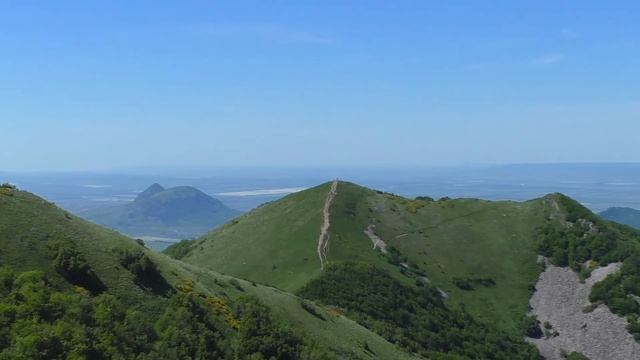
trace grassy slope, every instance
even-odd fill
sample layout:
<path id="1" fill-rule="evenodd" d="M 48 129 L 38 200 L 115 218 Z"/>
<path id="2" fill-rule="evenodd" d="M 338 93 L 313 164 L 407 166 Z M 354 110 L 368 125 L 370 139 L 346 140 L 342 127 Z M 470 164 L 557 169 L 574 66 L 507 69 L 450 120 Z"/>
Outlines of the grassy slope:
<path id="1" fill-rule="evenodd" d="M 144 291 L 134 283 L 131 273 L 119 265 L 117 256 L 113 249 L 142 248 L 131 239 L 71 215 L 40 198 L 26 192 L 16 191 L 6 191 L 0 194 L 0 265 L 8 264 L 20 271 L 37 269 L 43 271 L 60 286 L 69 286 L 54 270 L 46 246 L 48 240 L 54 238 L 64 238 L 72 240 L 91 266 L 93 270 L 107 286 L 109 291 L 120 296 L 126 301 L 141 303 L 150 309 L 156 308 L 159 312 L 165 299 Z M 193 280 L 197 290 L 210 295 L 227 296 L 232 300 L 247 294 L 255 295 L 274 311 L 275 315 L 298 331 L 316 340 L 320 346 L 328 348 L 339 354 L 356 358 L 369 358 L 363 347 L 365 341 L 381 358 L 402 359 L 410 357 L 385 340 L 346 318 L 332 315 L 321 309 L 317 310 L 325 315 L 326 320 L 319 319 L 303 309 L 299 298 L 276 289 L 239 280 L 243 291 L 237 289 L 229 283 L 231 277 L 200 269 L 149 250 L 143 249 L 155 262 L 171 286 Z"/>
<path id="2" fill-rule="evenodd" d="M 166 259 L 190 274 L 190 278 L 197 279 L 200 289 L 206 293 L 216 294 L 216 292 L 222 292 L 232 299 L 247 295 L 253 295 L 259 298 L 261 302 L 271 308 L 275 316 L 315 340 L 320 344 L 328 347 L 341 358 L 371 358 L 364 350 L 364 343 L 381 359 L 409 359 L 413 358 L 385 340 L 353 321 L 341 315 L 308 302 L 325 320 L 318 319 L 302 308 L 300 298 L 276 288 L 220 274 L 187 264 L 167 257 Z M 242 290 L 230 285 L 229 281 L 237 281 Z"/>
<path id="3" fill-rule="evenodd" d="M 548 207 L 542 199 L 523 203 L 507 202 L 493 202 L 463 199 L 438 202 L 415 202 L 398 196 L 376 192 L 350 183 L 341 182 L 338 187 L 338 194 L 331 209 L 331 222 L 328 261 L 332 263 L 350 260 L 371 263 L 390 269 L 400 279 L 406 282 L 413 280 L 401 275 L 380 253 L 372 250 L 372 243 L 363 232 L 369 224 L 375 224 L 378 235 L 390 245 L 395 246 L 414 263 L 426 270 L 430 281 L 450 294 L 450 304 L 463 304 L 470 313 L 509 330 L 514 330 L 520 319 L 527 311 L 530 286 L 534 284 L 540 269 L 536 264 L 535 228 L 543 223 Z M 266 205 L 203 237 L 191 245 L 191 250 L 183 260 L 190 263 L 260 282 L 272 284 L 289 291 L 295 291 L 320 274 L 316 248 L 321 219 L 321 208 L 330 184 L 324 184 L 318 187 L 289 196 L 277 202 Z M 452 284 L 453 277 L 492 277 L 496 282 L 495 288 L 478 287 L 472 291 L 462 291 Z"/>
<path id="4" fill-rule="evenodd" d="M 296 291 L 321 273 L 317 245 L 322 219 L 322 209 L 330 184 L 326 183 L 317 187 L 298 193 L 290 195 L 278 201 L 264 205 L 253 211 L 240 217 L 228 224 L 205 235 L 191 245 L 191 251 L 182 260 L 189 263 L 267 284 L 271 284 L 288 291 Z M 351 207 L 361 207 L 366 203 L 362 200 L 372 192 L 348 183 L 341 182 L 338 188 L 338 194 L 331 208 L 331 217 L 329 262 L 347 260 L 358 260 L 377 263 L 384 267 L 389 267 L 384 257 L 376 252 L 372 251 L 371 243 L 358 226 L 354 231 L 353 224 L 363 224 L 367 223 L 366 207 L 352 212 Z"/>
<path id="5" fill-rule="evenodd" d="M 371 250 L 371 241 L 362 233 L 369 224 L 376 224 L 376 232 L 387 244 L 395 247 L 413 263 L 426 270 L 429 280 L 450 295 L 450 304 L 464 305 L 467 311 L 479 319 L 498 324 L 504 329 L 513 330 L 527 311 L 531 285 L 535 283 L 540 270 L 536 262 L 537 256 L 535 236 L 536 228 L 543 223 L 547 212 L 545 201 L 537 200 L 522 203 L 512 202 L 493 202 L 469 199 L 452 200 L 440 202 L 417 202 L 389 194 L 382 194 L 344 182 L 337 198 L 332 216 L 332 239 L 329 261 L 356 260 L 379 263 L 380 256 Z M 452 284 L 455 277 L 489 277 L 496 281 L 496 287 L 477 286 L 473 291 L 464 291 Z"/>
<path id="6" fill-rule="evenodd" d="M 190 263 L 267 284 L 275 285 L 286 290 L 294 290 L 303 286 L 312 277 L 320 274 L 320 264 L 316 248 L 322 216 L 321 212 L 325 196 L 329 188 L 328 183 L 303 192 L 290 195 L 276 202 L 266 204 L 205 235 L 192 245 L 192 249 L 183 260 Z"/>
<path id="7" fill-rule="evenodd" d="M 140 247 L 137 243 L 126 237 L 73 216 L 40 198 L 29 193 L 13 191 L 13 196 L 0 195 L 0 240 L 2 244 L 0 252 L 0 263 L 9 265 L 21 271 L 36 269 L 44 271 L 50 279 L 54 279 L 61 284 L 66 283 L 54 270 L 47 247 L 47 241 L 55 239 L 67 239 L 73 241 L 101 280 L 116 294 L 132 300 L 149 300 L 150 296 L 133 284 L 133 276 L 126 269 L 119 265 L 117 255 L 111 250 L 116 248 L 123 249 Z"/>
<path id="8" fill-rule="evenodd" d="M 530 286 L 535 283 L 540 270 L 536 262 L 535 230 L 544 220 L 543 201 L 532 201 L 524 203 L 502 202 L 491 202 L 464 199 L 430 203 L 413 214 L 401 213 L 386 220 L 383 213 L 377 227 L 380 237 L 391 239 L 390 244 L 409 256 L 409 261 L 416 263 L 425 269 L 430 280 L 450 295 L 450 304 L 464 304 L 466 310 L 478 318 L 495 323 L 506 329 L 515 329 L 523 315 L 528 311 L 528 300 L 530 296 Z M 455 277 L 480 277 L 493 279 L 497 284 L 493 287 L 476 286 L 472 291 L 461 290 L 452 283 Z"/>

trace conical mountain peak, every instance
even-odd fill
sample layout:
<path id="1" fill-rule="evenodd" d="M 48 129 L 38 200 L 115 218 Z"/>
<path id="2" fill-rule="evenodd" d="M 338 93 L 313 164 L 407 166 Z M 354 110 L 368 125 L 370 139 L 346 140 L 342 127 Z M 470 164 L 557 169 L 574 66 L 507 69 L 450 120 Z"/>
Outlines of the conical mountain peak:
<path id="1" fill-rule="evenodd" d="M 152 196 L 156 194 L 165 190 L 160 184 L 156 183 L 154 183 L 141 193 L 137 196 L 136 201 L 141 200 L 147 199 Z"/>

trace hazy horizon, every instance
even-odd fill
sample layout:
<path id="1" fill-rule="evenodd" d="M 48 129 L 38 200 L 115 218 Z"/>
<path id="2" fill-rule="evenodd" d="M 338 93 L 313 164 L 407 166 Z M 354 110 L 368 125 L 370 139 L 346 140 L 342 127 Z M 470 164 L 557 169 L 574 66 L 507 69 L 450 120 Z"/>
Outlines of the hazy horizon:
<path id="1" fill-rule="evenodd" d="M 99 207 L 105 207 L 128 202 L 150 185 L 157 182 L 166 187 L 179 186 L 193 186 L 221 200 L 227 205 L 238 210 L 247 211 L 265 202 L 275 200 L 297 190 L 312 187 L 337 178 L 379 190 L 386 191 L 409 197 L 422 196 L 479 198 L 489 200 L 510 200 L 523 201 L 543 196 L 549 193 L 560 192 L 573 197 L 594 211 L 600 211 L 613 206 L 640 208 L 640 163 L 572 163 L 558 164 L 534 164 L 421 167 L 415 166 L 369 167 L 301 167 L 295 168 L 253 167 L 202 167 L 144 168 L 118 172 L 14 172 L 0 171 L 0 182 L 8 181 L 44 197 L 73 212 Z"/>
<path id="2" fill-rule="evenodd" d="M 69 168 L 53 169 L 44 167 L 36 169 L 14 169 L 8 168 L 0 169 L 0 173 L 29 174 L 101 174 L 142 175 L 179 175 L 184 172 L 194 173 L 198 176 L 206 176 L 216 171 L 228 174 L 242 175 L 246 172 L 265 171 L 301 171 L 344 170 L 348 171 L 369 170 L 385 170 L 389 171 L 396 170 L 453 170 L 498 168 L 527 166 L 538 167 L 583 166 L 640 166 L 640 161 L 616 162 L 618 161 L 604 162 L 583 161 L 585 162 L 525 162 L 503 163 L 458 163 L 436 164 L 374 164 L 334 165 L 330 164 L 322 165 L 253 165 L 249 164 L 229 165 L 185 164 L 150 165 L 80 169 L 81 168 Z"/>

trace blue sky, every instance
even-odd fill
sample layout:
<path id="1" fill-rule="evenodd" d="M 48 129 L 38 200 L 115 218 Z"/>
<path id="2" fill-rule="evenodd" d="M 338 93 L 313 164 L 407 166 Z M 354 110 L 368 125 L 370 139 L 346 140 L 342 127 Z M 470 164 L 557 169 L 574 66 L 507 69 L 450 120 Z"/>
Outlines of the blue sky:
<path id="1" fill-rule="evenodd" d="M 167 165 L 319 166 L 394 165 L 441 165 L 546 162 L 637 162 L 640 127 L 640 6 L 636 1 L 153 1 L 4 1 L 0 2 L 0 170 L 92 170 Z"/>

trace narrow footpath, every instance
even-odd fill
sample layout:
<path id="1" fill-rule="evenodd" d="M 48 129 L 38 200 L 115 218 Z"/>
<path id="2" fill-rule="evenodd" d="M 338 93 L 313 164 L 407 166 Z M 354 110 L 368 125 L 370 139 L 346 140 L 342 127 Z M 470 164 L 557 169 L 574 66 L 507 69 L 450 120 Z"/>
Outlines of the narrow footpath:
<path id="1" fill-rule="evenodd" d="M 320 229 L 320 234 L 318 240 L 317 251 L 320 261 L 321 266 L 321 270 L 324 270 L 325 265 L 327 262 L 327 254 L 329 242 L 330 214 L 330 208 L 332 203 L 337 193 L 338 180 L 332 182 L 330 190 L 327 195 L 325 199 L 323 210 L 323 222 Z"/>

